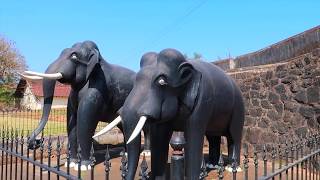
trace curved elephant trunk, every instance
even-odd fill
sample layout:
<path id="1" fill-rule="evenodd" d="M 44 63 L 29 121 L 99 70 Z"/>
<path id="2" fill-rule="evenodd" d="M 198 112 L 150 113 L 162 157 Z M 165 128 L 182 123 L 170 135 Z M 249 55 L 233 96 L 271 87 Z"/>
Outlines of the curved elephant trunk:
<path id="1" fill-rule="evenodd" d="M 128 172 L 126 179 L 129 180 L 134 180 L 135 175 L 137 167 L 138 167 L 139 158 L 141 150 L 141 135 L 140 133 L 128 144 L 126 144 L 127 151 L 128 157 L 128 162 L 127 166 Z M 123 132 L 126 143 L 128 140 L 135 128 L 136 123 L 128 124 L 124 122 L 122 123 L 123 125 L 124 130 Z"/>
<path id="2" fill-rule="evenodd" d="M 45 79 L 43 81 L 43 86 L 44 100 L 42 116 L 40 121 L 37 127 L 31 134 L 29 141 L 30 144 L 32 144 L 37 136 L 39 135 L 44 128 L 48 120 L 49 115 L 51 110 L 54 93 L 54 90 L 56 82 L 55 80 Z"/>
<path id="3" fill-rule="evenodd" d="M 42 112 L 42 116 L 40 121 L 37 127 L 31 134 L 28 142 L 29 144 L 29 148 L 38 147 L 37 145 L 35 146 L 34 147 L 36 141 L 35 140 L 36 138 L 43 130 L 48 121 L 48 118 L 51 110 L 54 94 L 55 87 L 56 81 L 57 80 L 53 79 L 44 78 L 43 81 L 43 95 L 44 99 Z M 56 73 L 58 66 L 60 62 L 61 61 L 57 60 L 48 67 L 45 73 Z M 35 76 L 34 73 L 33 76 Z"/>

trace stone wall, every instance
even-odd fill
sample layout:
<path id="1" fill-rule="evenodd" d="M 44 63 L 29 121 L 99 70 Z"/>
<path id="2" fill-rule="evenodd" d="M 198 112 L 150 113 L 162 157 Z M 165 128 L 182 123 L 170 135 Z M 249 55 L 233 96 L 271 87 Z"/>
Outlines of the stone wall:
<path id="1" fill-rule="evenodd" d="M 286 61 L 287 62 L 259 66 L 230 70 L 227 73 L 235 79 L 239 86 L 243 94 L 245 100 L 246 114 L 244 131 L 243 136 L 243 143 L 260 148 L 266 143 L 268 149 L 274 144 L 283 143 L 287 140 L 295 139 L 306 136 L 309 133 L 319 131 L 320 115 L 320 47 L 309 53 L 297 57 Z"/>

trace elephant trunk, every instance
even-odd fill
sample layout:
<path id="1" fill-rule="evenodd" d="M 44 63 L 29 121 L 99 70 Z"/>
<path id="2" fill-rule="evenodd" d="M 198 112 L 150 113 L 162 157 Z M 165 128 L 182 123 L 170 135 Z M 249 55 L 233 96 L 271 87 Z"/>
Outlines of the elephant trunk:
<path id="1" fill-rule="evenodd" d="M 139 133 L 136 138 L 135 138 L 128 144 L 126 144 L 127 151 L 128 157 L 128 161 L 127 168 L 128 172 L 126 180 L 134 180 L 135 175 L 138 165 L 141 148 L 141 136 Z M 132 132 L 135 127 L 135 124 L 131 124 L 129 125 L 125 123 L 123 123 L 124 133 L 124 137 L 126 141 L 127 141 Z M 132 125 L 134 126 L 129 126 Z"/>
<path id="2" fill-rule="evenodd" d="M 42 116 L 40 121 L 37 127 L 31 134 L 29 141 L 30 147 L 34 143 L 36 136 L 38 136 L 44 128 L 48 120 L 49 115 L 51 110 L 54 93 L 54 90 L 56 82 L 55 80 L 44 79 L 43 82 L 43 86 L 44 100 Z"/>
<path id="3" fill-rule="evenodd" d="M 48 121 L 48 118 L 51 110 L 54 94 L 55 87 L 56 81 L 55 79 L 50 79 L 44 78 L 43 81 L 43 93 L 44 99 L 42 112 L 42 116 L 40 121 L 37 127 L 31 134 L 28 142 L 29 144 L 29 148 L 38 147 L 38 144 L 35 145 L 36 141 L 35 140 L 36 138 L 43 130 Z M 53 63 L 47 68 L 46 73 L 55 73 L 60 62 L 61 61 L 56 61 Z"/>

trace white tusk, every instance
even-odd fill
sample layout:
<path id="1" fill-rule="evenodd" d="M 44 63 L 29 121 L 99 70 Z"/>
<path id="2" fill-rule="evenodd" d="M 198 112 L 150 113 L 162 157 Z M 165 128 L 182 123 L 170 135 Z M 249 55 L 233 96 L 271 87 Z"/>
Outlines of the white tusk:
<path id="1" fill-rule="evenodd" d="M 25 71 L 26 74 L 34 76 L 38 76 L 48 79 L 61 79 L 63 77 L 61 73 L 55 73 L 51 74 L 39 73 L 31 71 Z"/>
<path id="2" fill-rule="evenodd" d="M 42 80 L 43 78 L 39 76 L 33 76 L 25 75 L 20 73 L 16 73 L 18 74 L 22 77 L 29 80 Z"/>
<path id="3" fill-rule="evenodd" d="M 116 125 L 120 123 L 122 119 L 121 118 L 119 115 L 117 118 L 110 123 L 104 128 L 92 137 L 95 138 L 106 133 L 116 126 Z"/>
<path id="4" fill-rule="evenodd" d="M 128 141 L 127 142 L 128 145 L 135 137 L 136 139 L 136 137 L 141 131 L 147 119 L 147 117 L 145 116 L 141 116 L 135 128 Z"/>

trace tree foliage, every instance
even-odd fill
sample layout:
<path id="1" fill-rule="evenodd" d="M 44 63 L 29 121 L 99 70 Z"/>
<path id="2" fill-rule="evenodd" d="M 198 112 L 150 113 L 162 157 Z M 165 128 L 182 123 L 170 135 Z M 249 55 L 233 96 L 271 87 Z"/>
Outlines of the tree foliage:
<path id="1" fill-rule="evenodd" d="M 17 83 L 19 79 L 17 72 L 23 71 L 27 68 L 24 57 L 23 57 L 15 47 L 14 43 L 0 36 L 0 108 L 1 110 L 1 106 L 5 106 L 14 104 L 13 103 L 14 99 L 12 95 L 14 91 L 14 88 Z"/>
<path id="2" fill-rule="evenodd" d="M 11 85 L 16 83 L 19 78 L 17 74 L 17 72 L 25 70 L 27 66 L 26 67 L 25 59 L 15 47 L 15 44 L 11 41 L 8 40 L 3 37 L 0 37 L 0 85 L 7 85 L 5 86 Z"/>

